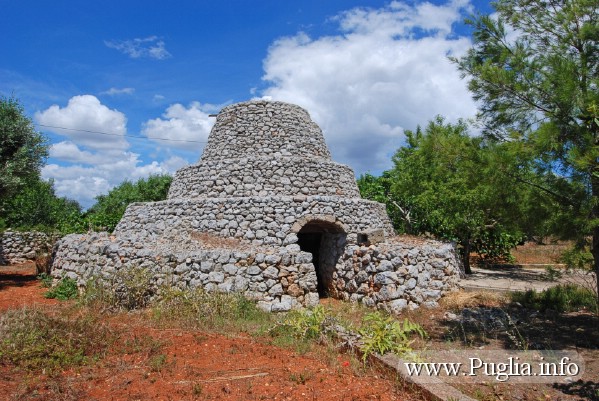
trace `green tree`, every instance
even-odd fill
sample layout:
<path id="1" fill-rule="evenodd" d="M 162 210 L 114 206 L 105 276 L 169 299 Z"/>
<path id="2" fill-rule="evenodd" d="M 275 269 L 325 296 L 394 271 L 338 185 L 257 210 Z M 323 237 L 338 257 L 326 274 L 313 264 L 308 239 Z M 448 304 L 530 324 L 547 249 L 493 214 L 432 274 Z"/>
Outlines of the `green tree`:
<path id="1" fill-rule="evenodd" d="M 404 215 L 409 214 L 409 228 L 413 234 L 429 233 L 441 238 L 458 241 L 466 274 L 470 273 L 469 256 L 472 251 L 484 256 L 492 258 L 509 256 L 509 249 L 521 240 L 524 234 L 518 225 L 520 210 L 521 193 L 510 178 L 508 172 L 522 167 L 512 157 L 512 153 L 489 145 L 480 137 L 470 137 L 466 123 L 447 124 L 439 116 L 435 121 L 431 121 L 424 132 L 419 128 L 414 132 L 406 131 L 407 145 L 399 149 L 393 158 L 395 166 L 391 173 L 393 178 L 392 191 L 397 203 L 404 211 Z"/>
<path id="2" fill-rule="evenodd" d="M 45 138 L 35 130 L 32 122 L 25 114 L 22 105 L 14 98 L 7 98 L 0 96 L 0 199 L 4 199 L 17 192 L 33 177 L 37 178 L 48 154 L 48 148 Z"/>
<path id="3" fill-rule="evenodd" d="M 113 231 L 116 226 L 122 217 L 128 205 L 134 202 L 148 202 L 165 200 L 172 181 L 172 177 L 168 175 L 153 175 L 145 179 L 141 179 L 134 183 L 126 181 L 114 188 L 106 195 L 101 195 L 96 198 L 97 202 L 90 208 L 86 214 L 86 219 L 93 229 Z"/>
<path id="4" fill-rule="evenodd" d="M 596 0 L 498 0 L 495 4 L 496 16 L 478 16 L 469 21 L 474 28 L 472 49 L 461 59 L 454 59 L 463 75 L 469 79 L 469 88 L 480 105 L 480 119 L 483 123 L 485 135 L 501 140 L 522 142 L 536 153 L 537 167 L 552 175 L 568 178 L 566 184 L 585 188 L 586 198 L 582 201 L 560 192 L 564 180 L 557 180 L 554 192 L 563 208 L 562 213 L 570 215 L 569 232 L 578 234 L 579 243 L 584 243 L 585 237 L 592 236 L 590 247 L 593 258 L 593 267 L 599 281 L 599 21 L 599 11 Z"/>
<path id="5" fill-rule="evenodd" d="M 56 196 L 54 188 L 53 181 L 45 181 L 37 178 L 28 180 L 27 184 L 17 193 L 3 202 L 3 221 L 0 222 L 4 227 L 21 230 L 34 230 L 58 232 L 65 234 L 82 231 L 84 228 L 80 206 L 76 201 Z"/>

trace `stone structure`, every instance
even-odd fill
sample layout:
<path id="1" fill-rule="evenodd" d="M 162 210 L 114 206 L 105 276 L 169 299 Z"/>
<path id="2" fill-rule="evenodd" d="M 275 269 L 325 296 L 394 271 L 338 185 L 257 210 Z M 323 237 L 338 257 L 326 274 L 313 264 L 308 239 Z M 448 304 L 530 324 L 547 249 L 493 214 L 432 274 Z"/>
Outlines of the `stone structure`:
<path id="1" fill-rule="evenodd" d="M 320 129 L 301 107 L 279 102 L 255 101 L 226 106 L 219 114 L 199 163 L 181 169 L 176 173 L 166 201 L 131 204 L 113 234 L 71 235 L 62 240 L 56 250 L 52 273 L 57 277 L 65 275 L 75 278 L 83 285 L 91 277 L 109 277 L 117 271 L 137 266 L 151 270 L 157 285 L 165 284 L 187 287 L 201 286 L 208 290 L 240 292 L 256 300 L 262 308 L 273 311 L 288 310 L 296 305 L 310 306 L 318 303 L 319 297 L 329 296 L 358 301 L 398 311 L 407 306 L 416 307 L 424 302 L 433 305 L 443 292 L 455 287 L 459 273 L 458 262 L 452 245 L 433 241 L 403 241 L 395 237 L 383 204 L 361 199 L 352 170 L 348 167 L 332 161 Z"/>
<path id="2" fill-rule="evenodd" d="M 48 235 L 42 232 L 31 231 L 33 232 L 6 231 L 0 234 L 0 264 L 17 264 L 36 259 L 36 253 L 50 249 L 53 241 Z"/>

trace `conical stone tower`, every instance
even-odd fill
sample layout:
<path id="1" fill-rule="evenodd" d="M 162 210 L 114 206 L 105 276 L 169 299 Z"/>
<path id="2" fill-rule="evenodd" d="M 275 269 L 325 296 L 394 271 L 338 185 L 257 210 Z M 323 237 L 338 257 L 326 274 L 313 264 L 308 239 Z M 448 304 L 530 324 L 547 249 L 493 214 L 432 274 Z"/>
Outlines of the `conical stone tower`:
<path id="1" fill-rule="evenodd" d="M 315 305 L 323 295 L 360 301 L 370 305 L 383 304 L 394 311 L 428 302 L 433 304 L 444 291 L 454 286 L 458 271 L 452 245 L 435 242 L 386 240 L 393 236 L 393 230 L 383 204 L 361 199 L 352 169 L 332 161 L 321 131 L 306 111 L 298 106 L 280 102 L 253 101 L 227 106 L 219 113 L 199 163 L 181 169 L 176 173 L 166 201 L 130 205 L 111 237 L 106 234 L 66 237 L 59 246 L 54 263 L 54 276 L 66 274 L 78 279 L 82 285 L 91 276 L 109 276 L 110 272 L 137 268 L 151 270 L 156 286 L 202 287 L 209 291 L 241 292 L 258 301 L 262 308 L 275 311 L 291 309 L 294 305 Z"/>

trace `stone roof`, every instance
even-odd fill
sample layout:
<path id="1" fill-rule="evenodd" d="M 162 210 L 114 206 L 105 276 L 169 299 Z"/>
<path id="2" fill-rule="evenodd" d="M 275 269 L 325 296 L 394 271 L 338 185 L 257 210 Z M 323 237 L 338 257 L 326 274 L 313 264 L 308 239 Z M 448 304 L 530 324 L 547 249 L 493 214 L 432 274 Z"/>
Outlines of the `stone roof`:
<path id="1" fill-rule="evenodd" d="M 311 119 L 307 111 L 298 106 L 281 102 L 253 101 L 226 106 L 219 114 L 209 137 L 208 143 L 198 163 L 179 170 L 173 180 L 168 198 L 213 198 L 234 196 L 311 195 L 341 196 L 351 198 L 360 198 L 353 171 L 349 167 L 332 161 L 321 130 Z"/>

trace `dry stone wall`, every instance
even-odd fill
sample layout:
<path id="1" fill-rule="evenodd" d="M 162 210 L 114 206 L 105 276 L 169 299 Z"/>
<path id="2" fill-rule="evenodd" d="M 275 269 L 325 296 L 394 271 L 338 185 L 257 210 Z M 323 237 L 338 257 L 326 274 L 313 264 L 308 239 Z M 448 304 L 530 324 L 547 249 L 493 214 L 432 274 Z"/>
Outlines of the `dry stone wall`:
<path id="1" fill-rule="evenodd" d="M 191 236 L 160 242 L 149 248 L 136 239 L 111 236 L 105 233 L 67 236 L 56 250 L 53 274 L 56 278 L 71 277 L 84 287 L 92 278 L 101 280 L 108 285 L 115 284 L 114 277 L 136 268 L 150 271 L 154 287 L 174 286 L 182 289 L 202 287 L 207 291 L 236 292 L 256 301 L 262 309 L 275 312 L 286 311 L 299 306 L 313 306 L 319 303 L 318 280 L 312 254 L 301 250 L 296 243 L 277 248 L 256 246 L 241 243 L 235 248 L 209 248 Z M 400 238 L 394 243 L 365 246 L 347 244 L 342 237 L 338 237 L 343 243 L 329 247 L 341 246 L 342 256 L 335 261 L 332 270 L 323 274 L 332 274 L 334 287 L 331 296 L 398 313 L 405 308 L 416 309 L 419 305 L 434 306 L 443 293 L 457 288 L 458 263 L 453 245 L 434 241 L 415 243 L 409 241 L 402 243 Z M 176 249 L 171 245 L 177 243 Z"/>
<path id="2" fill-rule="evenodd" d="M 177 173 L 169 192 L 169 198 L 215 198 L 231 196 L 236 197 L 263 196 L 292 196 L 299 193 L 305 195 L 316 195 L 343 196 L 349 198 L 359 198 L 360 194 L 351 169 L 344 165 L 331 162 L 325 162 L 320 159 L 303 159 L 296 157 L 276 158 L 261 156 L 259 157 L 247 157 L 240 159 L 230 159 L 212 160 L 180 169 Z M 247 165 L 253 165 L 251 169 L 247 169 Z"/>
<path id="3" fill-rule="evenodd" d="M 6 231 L 0 234 L 0 264 L 13 264 L 22 263 L 31 260 L 35 260 L 37 251 L 48 249 L 52 246 L 49 236 L 42 232 L 28 232 Z"/>
<path id="4" fill-rule="evenodd" d="M 384 205 L 366 200 L 335 197 L 311 196 L 300 196 L 291 197 L 216 198 L 199 201 L 178 199 L 148 204 L 138 204 L 130 205 L 115 230 L 115 235 L 125 235 L 134 236 L 144 241 L 157 239 L 163 235 L 165 231 L 175 233 L 179 231 L 192 230 L 216 234 L 226 238 L 232 237 L 249 240 L 253 245 L 287 245 L 290 240 L 286 238 L 298 230 L 294 228 L 294 223 L 303 217 L 329 219 L 343 226 L 346 233 L 357 233 L 369 227 L 381 228 L 389 235 L 393 235 L 393 229 L 387 217 Z M 355 234 L 349 238 L 355 240 Z"/>

